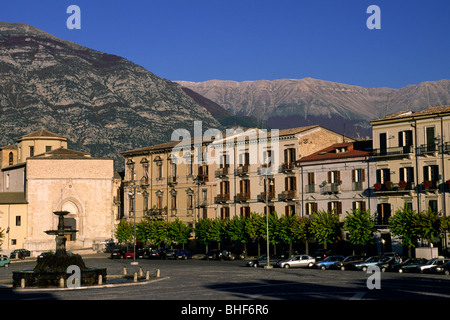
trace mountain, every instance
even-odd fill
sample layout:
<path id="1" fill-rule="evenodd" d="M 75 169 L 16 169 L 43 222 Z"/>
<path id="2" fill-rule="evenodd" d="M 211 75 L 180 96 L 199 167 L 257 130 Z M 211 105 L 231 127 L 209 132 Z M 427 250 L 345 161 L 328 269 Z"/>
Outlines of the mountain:
<path id="1" fill-rule="evenodd" d="M 145 69 L 121 57 L 93 50 L 58 38 L 26 24 L 0 22 L 0 130 L 0 145 L 14 144 L 17 138 L 43 127 L 50 131 L 66 136 L 69 140 L 69 148 L 90 153 L 96 157 L 114 157 L 116 169 L 122 168 L 124 161 L 119 152 L 169 141 L 173 130 L 179 128 L 184 128 L 193 132 L 193 120 L 202 120 L 204 131 L 208 128 L 223 128 L 205 107 L 197 103 L 176 83 L 159 77 Z"/>
<path id="2" fill-rule="evenodd" d="M 445 80 L 426 82 L 397 89 L 387 88 L 368 88 L 309 78 L 302 79 L 283 79 L 270 81 L 266 80 L 237 82 L 231 81 L 213 80 L 201 82 L 176 81 L 181 85 L 194 91 L 220 105 L 234 115 L 245 115 L 265 122 L 271 127 L 280 129 L 315 124 L 320 124 L 328 128 L 353 136 L 364 136 L 371 135 L 370 121 L 390 113 L 410 109 L 414 111 L 425 109 L 430 107 L 450 104 L 450 80 Z"/>

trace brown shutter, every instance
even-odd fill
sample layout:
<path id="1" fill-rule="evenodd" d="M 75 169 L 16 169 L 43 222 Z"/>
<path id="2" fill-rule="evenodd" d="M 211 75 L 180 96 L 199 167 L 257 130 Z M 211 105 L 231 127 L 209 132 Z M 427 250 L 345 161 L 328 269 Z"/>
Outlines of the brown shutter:
<path id="1" fill-rule="evenodd" d="M 361 179 L 362 181 L 360 182 L 365 182 L 365 169 L 361 169 Z"/>
<path id="2" fill-rule="evenodd" d="M 332 183 L 331 182 L 332 178 L 331 180 L 332 173 L 330 170 L 328 173 L 328 183 Z"/>
<path id="3" fill-rule="evenodd" d="M 352 182 L 356 182 L 356 169 L 353 169 L 352 172 Z"/>
<path id="4" fill-rule="evenodd" d="M 361 206 L 361 210 L 364 211 L 366 210 L 366 202 L 364 201 L 362 201 Z"/>
<path id="5" fill-rule="evenodd" d="M 342 202 L 338 201 L 340 202 L 337 202 L 337 212 L 339 215 L 342 214 Z"/>

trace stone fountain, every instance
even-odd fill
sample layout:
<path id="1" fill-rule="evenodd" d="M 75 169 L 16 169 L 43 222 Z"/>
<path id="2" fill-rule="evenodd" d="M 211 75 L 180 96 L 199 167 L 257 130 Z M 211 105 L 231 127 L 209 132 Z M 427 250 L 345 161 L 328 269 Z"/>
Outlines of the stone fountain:
<path id="1" fill-rule="evenodd" d="M 44 232 L 49 235 L 55 235 L 56 247 L 55 253 L 49 253 L 43 257 L 38 259 L 36 266 L 33 270 L 23 271 L 13 271 L 13 287 L 49 287 L 60 286 L 63 278 L 65 287 L 67 284 L 67 280 L 72 274 L 67 272 L 69 266 L 77 266 L 81 272 L 81 285 L 93 285 L 98 283 L 99 276 L 102 276 L 102 281 L 106 281 L 106 268 L 87 268 L 81 256 L 77 254 L 68 253 L 66 250 L 66 235 L 72 235 L 79 231 L 75 230 L 65 230 L 64 221 L 64 216 L 70 213 L 67 211 L 57 211 L 53 212 L 58 218 L 58 230 L 48 230 Z"/>

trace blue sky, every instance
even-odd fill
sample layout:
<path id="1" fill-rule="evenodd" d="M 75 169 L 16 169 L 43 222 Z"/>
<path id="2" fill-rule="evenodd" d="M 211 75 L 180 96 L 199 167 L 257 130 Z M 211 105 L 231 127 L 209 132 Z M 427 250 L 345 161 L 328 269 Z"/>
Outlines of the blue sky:
<path id="1" fill-rule="evenodd" d="M 101 51 L 122 56 L 146 68 L 157 75 L 170 80 L 204 81 L 214 79 L 242 81 L 249 80 L 271 80 L 285 78 L 298 79 L 308 77 L 368 87 L 385 87 L 397 88 L 416 83 L 450 78 L 450 0 L 270 0 L 127 0 L 15 0 L 1 3 L 0 21 L 27 23 L 56 36 Z M 66 27 L 67 7 L 73 4 L 81 8 L 81 30 L 70 30 Z M 369 30 L 365 24 L 370 15 L 365 12 L 370 5 L 378 5 L 381 11 L 381 30 Z"/>

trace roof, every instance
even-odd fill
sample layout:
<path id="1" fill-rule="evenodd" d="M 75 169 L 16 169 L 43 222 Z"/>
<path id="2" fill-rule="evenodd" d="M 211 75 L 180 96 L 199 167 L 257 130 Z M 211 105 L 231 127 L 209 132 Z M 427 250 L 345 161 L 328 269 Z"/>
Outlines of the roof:
<path id="1" fill-rule="evenodd" d="M 67 138 L 65 137 L 49 131 L 43 128 L 42 128 L 39 130 L 23 136 L 18 139 L 18 141 L 20 141 L 24 139 L 33 138 L 38 138 L 43 137 L 50 138 L 54 138 L 67 140 Z"/>
<path id="2" fill-rule="evenodd" d="M 31 157 L 31 159 L 39 159 L 43 158 L 48 159 L 81 159 L 90 158 L 90 154 L 82 152 L 61 147 L 35 156 Z"/>
<path id="3" fill-rule="evenodd" d="M 0 192 L 0 204 L 25 204 L 27 203 L 24 192 Z"/>
<path id="4" fill-rule="evenodd" d="M 417 111 L 407 110 L 401 111 L 391 114 L 385 116 L 374 120 L 371 122 L 374 122 L 386 120 L 393 120 L 398 119 L 402 120 L 408 118 L 420 117 L 425 116 L 434 115 L 444 113 L 450 113 L 450 105 L 444 105 L 446 106 L 431 107 L 423 110 Z"/>
<path id="5" fill-rule="evenodd" d="M 177 141 L 173 141 L 151 146 L 136 149 L 122 152 L 120 153 L 124 156 L 148 152 L 161 150 L 170 149 L 178 145 L 182 140 Z M 317 128 L 321 128 L 326 130 L 331 131 L 331 130 L 324 128 L 319 125 L 311 125 L 313 126 L 297 127 L 298 128 L 283 129 L 278 131 L 278 136 L 286 136 L 293 135 Z M 267 136 L 263 137 L 271 138 L 271 130 L 267 130 Z M 244 133 L 250 130 L 263 130 L 256 128 L 249 128 Z M 194 138 L 191 138 L 191 144 L 194 144 Z M 213 141 L 203 141 L 203 143 L 210 143 Z M 351 139 L 346 137 L 347 139 Z"/>
<path id="6" fill-rule="evenodd" d="M 309 162 L 329 160 L 335 160 L 351 158 L 363 157 L 367 157 L 371 155 L 372 140 L 364 140 L 362 141 L 337 143 L 330 146 L 312 154 L 304 157 L 296 161 L 300 165 L 304 163 Z"/>

